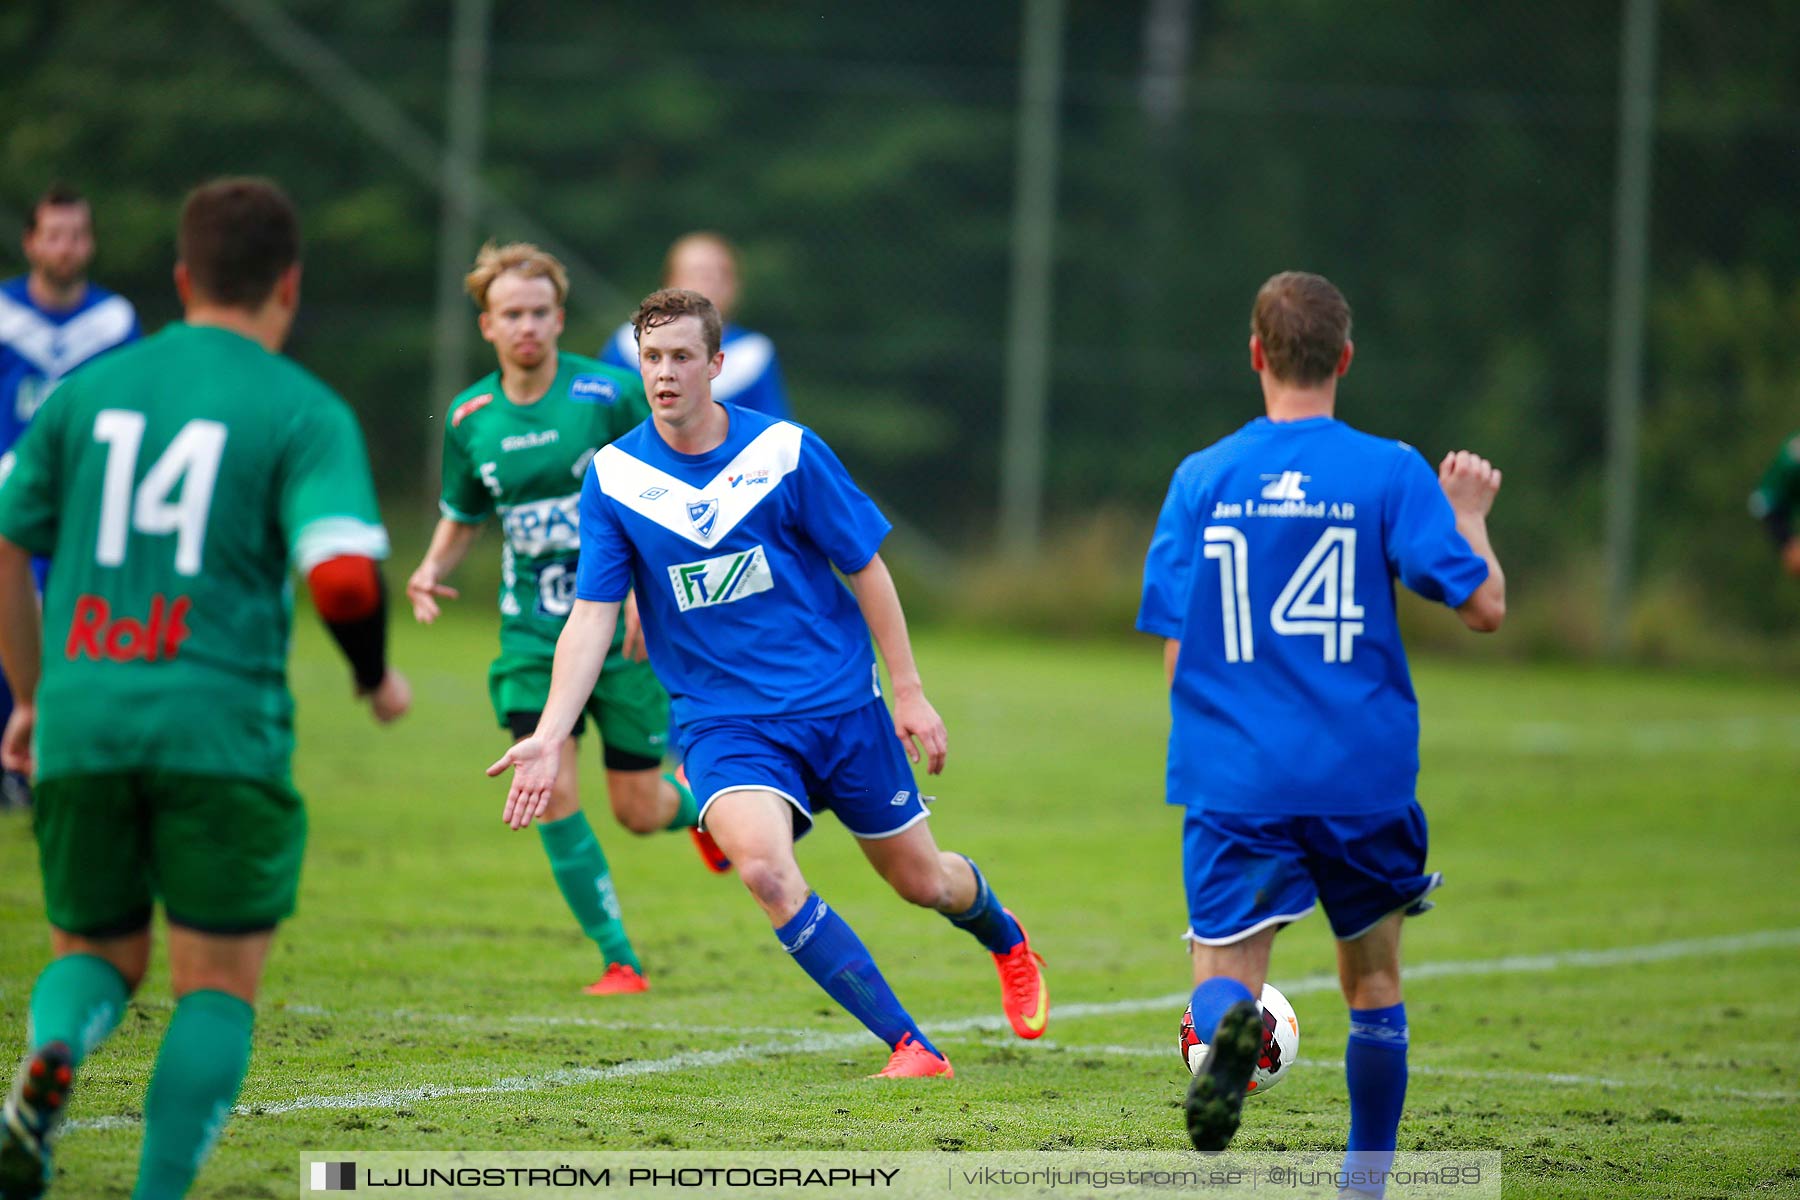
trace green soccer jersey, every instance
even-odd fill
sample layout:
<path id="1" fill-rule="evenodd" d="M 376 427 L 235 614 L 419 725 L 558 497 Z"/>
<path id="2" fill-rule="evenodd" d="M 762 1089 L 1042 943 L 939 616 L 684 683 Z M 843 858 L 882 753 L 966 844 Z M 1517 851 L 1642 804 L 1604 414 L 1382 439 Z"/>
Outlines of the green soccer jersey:
<path id="1" fill-rule="evenodd" d="M 285 781 L 290 773 L 293 705 L 285 677 L 292 616 L 291 564 L 303 571 L 336 555 L 387 556 L 362 435 L 349 408 L 319 380 L 291 361 L 225 329 L 179 324 L 97 360 L 65 381 L 0 468 L 0 536 L 54 561 L 44 602 L 43 673 L 38 692 L 37 761 L 40 778 L 146 768 Z"/>
<path id="2" fill-rule="evenodd" d="M 1782 541 L 1800 532 L 1800 433 L 1786 441 L 1774 457 L 1750 499 L 1751 514 L 1768 524 L 1773 534 Z"/>
<path id="3" fill-rule="evenodd" d="M 582 480 L 595 452 L 649 417 L 641 381 L 634 373 L 563 351 L 554 381 L 543 397 L 528 406 L 511 403 L 502 391 L 499 372 L 491 373 L 456 397 L 445 425 L 441 511 L 449 519 L 474 525 L 493 513 L 501 520 L 504 540 L 500 596 L 502 655 L 550 656 L 573 603 L 579 545 L 578 512 Z M 615 634 L 615 650 L 623 634 L 623 621 Z"/>

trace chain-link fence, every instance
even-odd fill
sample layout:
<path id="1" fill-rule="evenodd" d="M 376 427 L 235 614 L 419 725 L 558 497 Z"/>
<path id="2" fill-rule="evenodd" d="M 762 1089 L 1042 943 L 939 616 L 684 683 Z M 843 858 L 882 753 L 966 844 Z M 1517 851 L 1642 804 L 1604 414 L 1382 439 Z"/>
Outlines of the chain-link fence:
<path id="1" fill-rule="evenodd" d="M 1021 231 L 1021 73 L 1028 20 L 1053 20 L 1060 61 L 1051 92 L 1048 305 L 1042 504 L 1050 543 L 1100 528 L 1102 570 L 1127 577 L 1174 463 L 1260 411 L 1245 347 L 1249 301 L 1263 277 L 1292 266 L 1331 275 L 1356 307 L 1357 360 L 1339 400 L 1342 417 L 1436 455 L 1463 445 L 1488 453 L 1507 473 L 1494 533 L 1523 604 L 1535 593 L 1571 641 L 1632 617 L 1599 608 L 1610 322 L 1613 314 L 1623 0 L 1527 0 L 1507 5 L 1377 2 L 919 0 L 911 4 L 484 5 L 478 70 L 453 78 L 449 0 L 19 0 L 0 11 L 7 60 L 0 206 L 16 217 L 53 177 L 76 183 L 94 199 L 101 249 L 93 276 L 136 300 L 150 329 L 178 315 L 169 281 L 174 211 L 185 188 L 212 173 L 269 173 L 300 201 L 309 237 L 305 311 L 290 350 L 358 407 L 391 509 L 429 514 L 431 446 L 448 396 L 433 394 L 433 326 L 452 87 L 480 88 L 475 236 L 547 235 L 580 264 L 564 347 L 592 353 L 657 277 L 669 240 L 695 227 L 722 230 L 742 249 L 742 321 L 775 339 L 798 418 L 822 432 L 881 501 L 945 559 L 981 564 L 997 546 L 1012 306 Z M 1765 634 L 1792 628 L 1797 605 L 1743 506 L 1763 462 L 1800 423 L 1800 5 L 1660 0 L 1654 85 L 1638 608 Z M 492 365 L 474 340 L 449 373 L 471 379 Z"/>

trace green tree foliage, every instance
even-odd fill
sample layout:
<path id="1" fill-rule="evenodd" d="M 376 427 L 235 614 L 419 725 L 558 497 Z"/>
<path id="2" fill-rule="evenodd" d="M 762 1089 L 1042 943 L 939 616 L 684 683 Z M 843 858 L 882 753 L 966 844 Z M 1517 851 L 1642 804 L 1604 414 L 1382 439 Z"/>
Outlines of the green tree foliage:
<path id="1" fill-rule="evenodd" d="M 1467 444 L 1503 464 L 1509 484 L 1496 535 L 1517 577 L 1580 569 L 1598 546 L 1621 5 L 1613 0 L 1474 5 L 1377 0 L 1191 0 L 1171 104 L 1145 102 L 1147 4 L 1069 3 L 1061 118 L 1049 474 L 1053 522 L 1107 509 L 1150 512 L 1178 458 L 1258 412 L 1244 346 L 1253 289 L 1276 269 L 1313 268 L 1338 280 L 1356 309 L 1358 361 L 1342 396 L 1345 418 L 1436 455 Z M 663 9 L 622 5 L 496 5 L 492 23 L 483 177 L 601 270 L 614 292 L 572 296 L 569 347 L 592 351 L 656 279 L 667 242 L 692 227 L 722 229 L 744 249 L 744 321 L 776 337 L 801 419 L 821 429 L 889 506 L 948 545 L 979 552 L 992 535 L 1011 229 L 1020 14 L 1012 3 L 786 5 L 770 1 Z M 445 398 L 426 395 L 439 196 L 252 34 L 224 0 L 19 0 L 2 8 L 0 207 L 18 216 L 44 182 L 65 177 L 94 195 L 103 245 L 95 277 L 134 296 L 152 327 L 176 315 L 168 278 L 174 210 L 187 186 L 216 172 L 277 176 L 303 205 L 309 239 L 306 310 L 292 349 L 358 405 L 388 491 L 411 499 L 431 492 L 422 464 Z M 1763 460 L 1800 421 L 1800 224 L 1792 217 L 1800 190 L 1800 5 L 1661 0 L 1642 548 L 1650 570 L 1695 584 L 1729 620 L 1774 628 L 1791 612 L 1741 502 Z M 433 138 L 442 138 L 450 5 L 436 0 L 278 0 L 279 6 Z"/>

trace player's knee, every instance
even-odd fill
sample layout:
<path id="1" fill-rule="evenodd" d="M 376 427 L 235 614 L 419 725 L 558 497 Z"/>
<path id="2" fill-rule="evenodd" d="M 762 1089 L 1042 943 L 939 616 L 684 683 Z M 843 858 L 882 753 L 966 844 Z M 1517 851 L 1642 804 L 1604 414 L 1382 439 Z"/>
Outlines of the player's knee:
<path id="1" fill-rule="evenodd" d="M 935 909 L 944 909 L 948 903 L 950 889 L 944 873 L 935 863 L 908 864 L 894 870 L 886 878 L 900 897 L 915 905 Z"/>
<path id="2" fill-rule="evenodd" d="M 806 886 L 796 867 L 790 864 L 767 859 L 750 858 L 733 861 L 741 881 L 763 908 L 773 914 L 781 914 L 791 910 L 797 911 L 806 894 Z"/>
<path id="3" fill-rule="evenodd" d="M 662 831 L 668 823 L 668 816 L 657 811 L 659 794 L 660 775 L 654 772 L 646 772 L 647 778 L 638 778 L 639 773 L 611 773 L 608 778 L 609 794 L 615 818 L 622 827 L 634 834 L 645 835 Z"/>
<path id="4" fill-rule="evenodd" d="M 643 836 L 663 831 L 665 822 L 659 822 L 655 814 L 640 808 L 623 809 L 615 806 L 615 816 L 622 827 L 633 834 Z"/>

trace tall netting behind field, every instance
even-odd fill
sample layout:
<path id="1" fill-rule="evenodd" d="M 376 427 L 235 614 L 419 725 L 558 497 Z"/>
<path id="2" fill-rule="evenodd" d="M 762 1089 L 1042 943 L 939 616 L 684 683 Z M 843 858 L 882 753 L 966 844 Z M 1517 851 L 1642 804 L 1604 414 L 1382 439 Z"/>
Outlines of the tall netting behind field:
<path id="1" fill-rule="evenodd" d="M 1051 541 L 1112 512 L 1129 561 L 1178 458 L 1259 411 L 1245 350 L 1249 299 L 1267 274 L 1296 266 L 1332 276 L 1355 306 L 1358 356 L 1340 412 L 1368 430 L 1405 438 L 1431 456 L 1466 444 L 1501 462 L 1508 480 L 1495 536 L 1517 579 L 1582 597 L 1600 547 L 1623 5 L 1615 0 L 1528 0 L 1506 5 L 1330 0 L 1273 5 L 1250 0 L 1069 0 L 1060 46 L 1044 513 Z M 799 419 L 819 429 L 923 546 L 978 561 L 996 544 L 1025 7 L 1007 0 L 906 4 L 495 5 L 488 22 L 479 175 L 505 204 L 553 235 L 590 269 L 571 301 L 567 348 L 592 352 L 657 279 L 668 241 L 695 227 L 722 230 L 742 248 L 742 321 L 775 339 Z M 442 184 L 393 149 L 397 130 L 431 163 L 442 156 L 454 5 L 435 0 L 24 1 L 4 7 L 0 209 L 15 219 L 53 177 L 75 182 L 93 196 L 102 248 L 93 275 L 137 300 L 150 328 L 177 315 L 168 279 L 174 209 L 187 185 L 221 171 L 275 175 L 302 204 L 309 238 L 305 313 L 291 350 L 348 396 L 363 416 L 384 488 L 400 507 L 433 493 L 427 450 L 446 399 L 429 386 Z M 1800 418 L 1800 6 L 1661 0 L 1658 19 L 1639 547 L 1646 589 L 1724 625 L 1769 631 L 1793 626 L 1795 610 L 1743 505 L 1762 464 Z M 477 237 L 521 233 L 492 209 L 476 220 Z M 305 33 L 304 54 L 270 32 L 284 23 Z M 486 368 L 474 341 L 466 374 Z"/>

